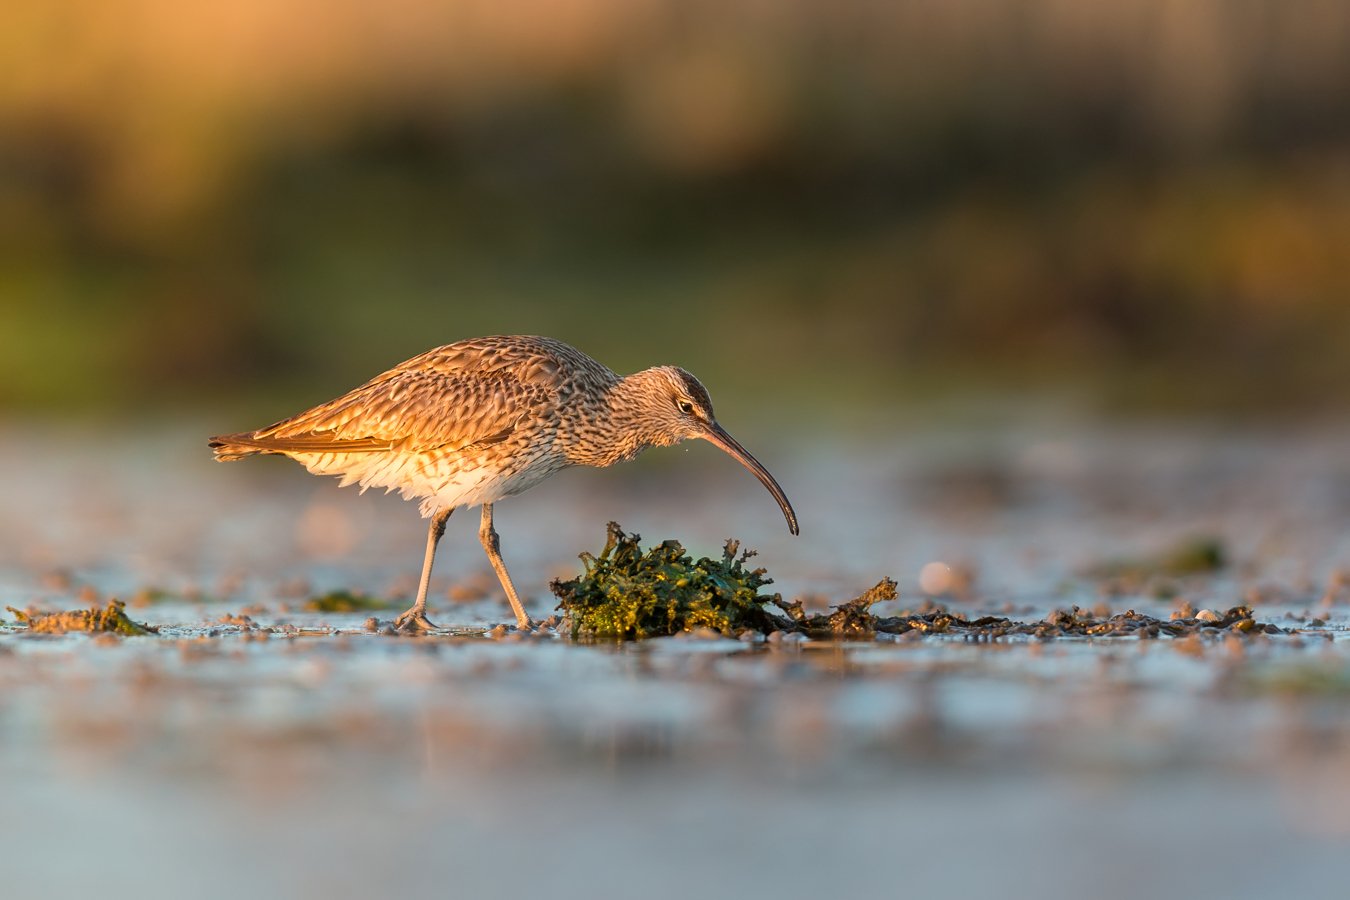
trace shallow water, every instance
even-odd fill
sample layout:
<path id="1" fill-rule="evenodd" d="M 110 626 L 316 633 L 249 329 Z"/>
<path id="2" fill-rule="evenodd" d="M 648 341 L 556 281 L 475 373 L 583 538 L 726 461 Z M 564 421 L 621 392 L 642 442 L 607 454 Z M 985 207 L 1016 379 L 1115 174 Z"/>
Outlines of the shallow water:
<path id="1" fill-rule="evenodd" d="M 1029 896 L 1334 895 L 1350 833 L 1350 591 L 1337 573 L 1350 559 L 1350 434 L 1314 429 L 1281 433 L 1074 427 L 910 434 L 858 444 L 747 441 L 789 490 L 804 532 L 790 539 L 774 504 L 753 479 L 708 448 L 658 454 L 608 472 L 571 472 L 497 509 L 504 553 L 534 615 L 549 614 L 548 578 L 576 571 L 575 553 L 602 545 L 606 520 L 710 554 L 730 535 L 759 550 L 783 594 L 841 601 L 891 574 L 902 594 L 884 613 L 922 606 L 919 571 L 937 561 L 967 573 L 940 602 L 967 613 L 1034 619 L 1073 604 L 1166 615 L 1182 602 L 1219 611 L 1245 602 L 1285 633 L 1186 640 L 905 637 L 853 643 L 671 638 L 624 646 L 574 644 L 550 635 L 396 637 L 365 631 L 367 615 L 301 612 L 306 596 L 337 588 L 370 592 L 406 604 L 420 559 L 424 529 L 412 505 L 347 492 L 279 460 L 213 465 L 196 437 L 208 429 L 174 422 L 106 439 L 94 453 L 79 431 L 36 426 L 0 433 L 0 600 L 58 610 L 122 596 L 133 618 L 162 627 L 158 637 L 43 636 L 0 627 L 0 821 L 8 898 L 94 891 L 113 896 L 335 895 L 594 896 L 863 893 Z M 433 619 L 472 632 L 510 619 L 476 542 L 476 514 L 452 516 L 433 584 Z M 1158 552 L 1196 533 L 1220 537 L 1234 563 L 1215 573 L 1114 586 L 1083 573 L 1095 563 Z M 221 622 L 242 612 L 255 626 Z"/>

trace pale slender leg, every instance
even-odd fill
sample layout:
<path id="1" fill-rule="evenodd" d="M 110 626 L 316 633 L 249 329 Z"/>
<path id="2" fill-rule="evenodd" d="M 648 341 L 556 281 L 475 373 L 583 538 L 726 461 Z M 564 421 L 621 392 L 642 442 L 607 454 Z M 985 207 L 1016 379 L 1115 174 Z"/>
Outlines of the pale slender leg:
<path id="1" fill-rule="evenodd" d="M 531 624 L 531 620 L 524 610 L 512 581 L 499 552 L 499 537 L 493 526 L 492 504 L 484 503 L 482 507 L 482 516 L 479 535 L 484 549 L 507 595 L 508 599 L 517 618 L 519 628 L 528 628 Z"/>
<path id="2" fill-rule="evenodd" d="M 437 511 L 432 518 L 429 529 L 423 568 L 415 604 L 395 620 L 395 627 L 402 630 L 435 630 L 436 626 L 425 616 L 426 598 L 437 545 L 444 533 L 447 521 L 453 511 L 453 507 Z"/>

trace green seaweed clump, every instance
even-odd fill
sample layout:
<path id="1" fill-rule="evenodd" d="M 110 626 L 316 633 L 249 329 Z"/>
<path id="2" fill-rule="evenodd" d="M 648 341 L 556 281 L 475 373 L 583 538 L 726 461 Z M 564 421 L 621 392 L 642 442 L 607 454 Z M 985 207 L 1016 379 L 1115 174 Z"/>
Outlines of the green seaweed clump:
<path id="1" fill-rule="evenodd" d="M 145 635 L 157 633 L 157 628 L 132 621 L 125 613 L 125 605 L 122 601 L 114 599 L 102 610 L 95 607 L 88 609 L 44 614 L 27 612 L 10 607 L 5 607 L 17 617 L 20 624 L 26 625 L 31 632 L 59 634 L 75 631 L 90 632 L 106 632 L 130 636 Z"/>
<path id="2" fill-rule="evenodd" d="M 745 562 L 754 555 L 752 551 L 739 552 L 739 542 L 728 539 L 720 559 L 692 559 L 678 541 L 668 540 L 643 552 L 637 534 L 627 535 L 617 523 L 610 522 L 606 545 L 598 557 L 583 552 L 584 574 L 572 580 L 554 580 L 551 586 L 573 637 L 636 639 L 669 635 L 695 629 L 710 629 L 729 636 L 747 628 L 767 632 L 783 626 L 783 619 L 766 611 L 762 604 L 782 602 L 779 594 L 761 595 L 758 589 L 771 582 L 762 568 L 746 569 Z"/>
<path id="3" fill-rule="evenodd" d="M 340 590 L 312 597 L 305 601 L 303 609 L 307 611 L 330 613 L 343 613 L 385 610 L 391 608 L 391 604 L 386 600 L 362 594 L 356 594 L 346 590 Z"/>

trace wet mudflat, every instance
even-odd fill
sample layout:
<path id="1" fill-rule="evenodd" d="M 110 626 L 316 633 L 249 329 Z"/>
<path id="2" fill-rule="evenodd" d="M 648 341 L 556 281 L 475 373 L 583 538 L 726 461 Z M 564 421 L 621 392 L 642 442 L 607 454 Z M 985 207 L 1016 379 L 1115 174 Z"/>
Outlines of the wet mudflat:
<path id="1" fill-rule="evenodd" d="M 103 606 L 114 596 L 156 635 L 42 634 L 0 615 L 0 818 L 7 898 L 83 891 L 118 896 L 359 895 L 548 896 L 910 893 L 1046 896 L 1334 896 L 1350 834 L 1350 489 L 1350 434 L 1327 429 L 1249 433 L 1111 428 L 921 433 L 853 446 L 785 444 L 773 461 L 802 518 L 803 537 L 790 539 L 759 486 L 710 452 L 656 455 L 607 473 L 572 472 L 498 509 L 504 553 L 535 617 L 553 613 L 547 582 L 582 570 L 574 555 L 603 545 L 606 521 L 713 556 L 730 536 L 757 550 L 783 598 L 818 614 L 891 576 L 899 595 L 872 608 L 883 621 L 1006 620 L 1046 629 L 906 628 L 837 640 L 789 632 L 729 637 L 707 632 L 631 643 L 571 641 L 563 629 L 517 634 L 477 544 L 475 516 L 452 516 L 433 588 L 433 618 L 452 632 L 415 638 L 382 633 L 413 591 L 424 527 L 411 506 L 343 491 L 288 465 L 213 466 L 181 422 L 115 440 L 95 455 L 57 429 L 35 427 L 1 434 L 0 605 L 35 612 Z M 1130 610 L 1161 625 L 1128 627 Z"/>

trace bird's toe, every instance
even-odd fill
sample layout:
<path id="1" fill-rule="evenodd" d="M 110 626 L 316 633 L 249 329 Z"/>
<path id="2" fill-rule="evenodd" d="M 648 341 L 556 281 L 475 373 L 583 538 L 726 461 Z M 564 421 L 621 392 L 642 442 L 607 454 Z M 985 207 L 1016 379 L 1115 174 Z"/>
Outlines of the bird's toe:
<path id="1" fill-rule="evenodd" d="M 423 612 L 414 609 L 406 612 L 397 617 L 394 622 L 395 629 L 405 632 L 415 633 L 438 630 L 438 626 L 431 622 Z"/>

